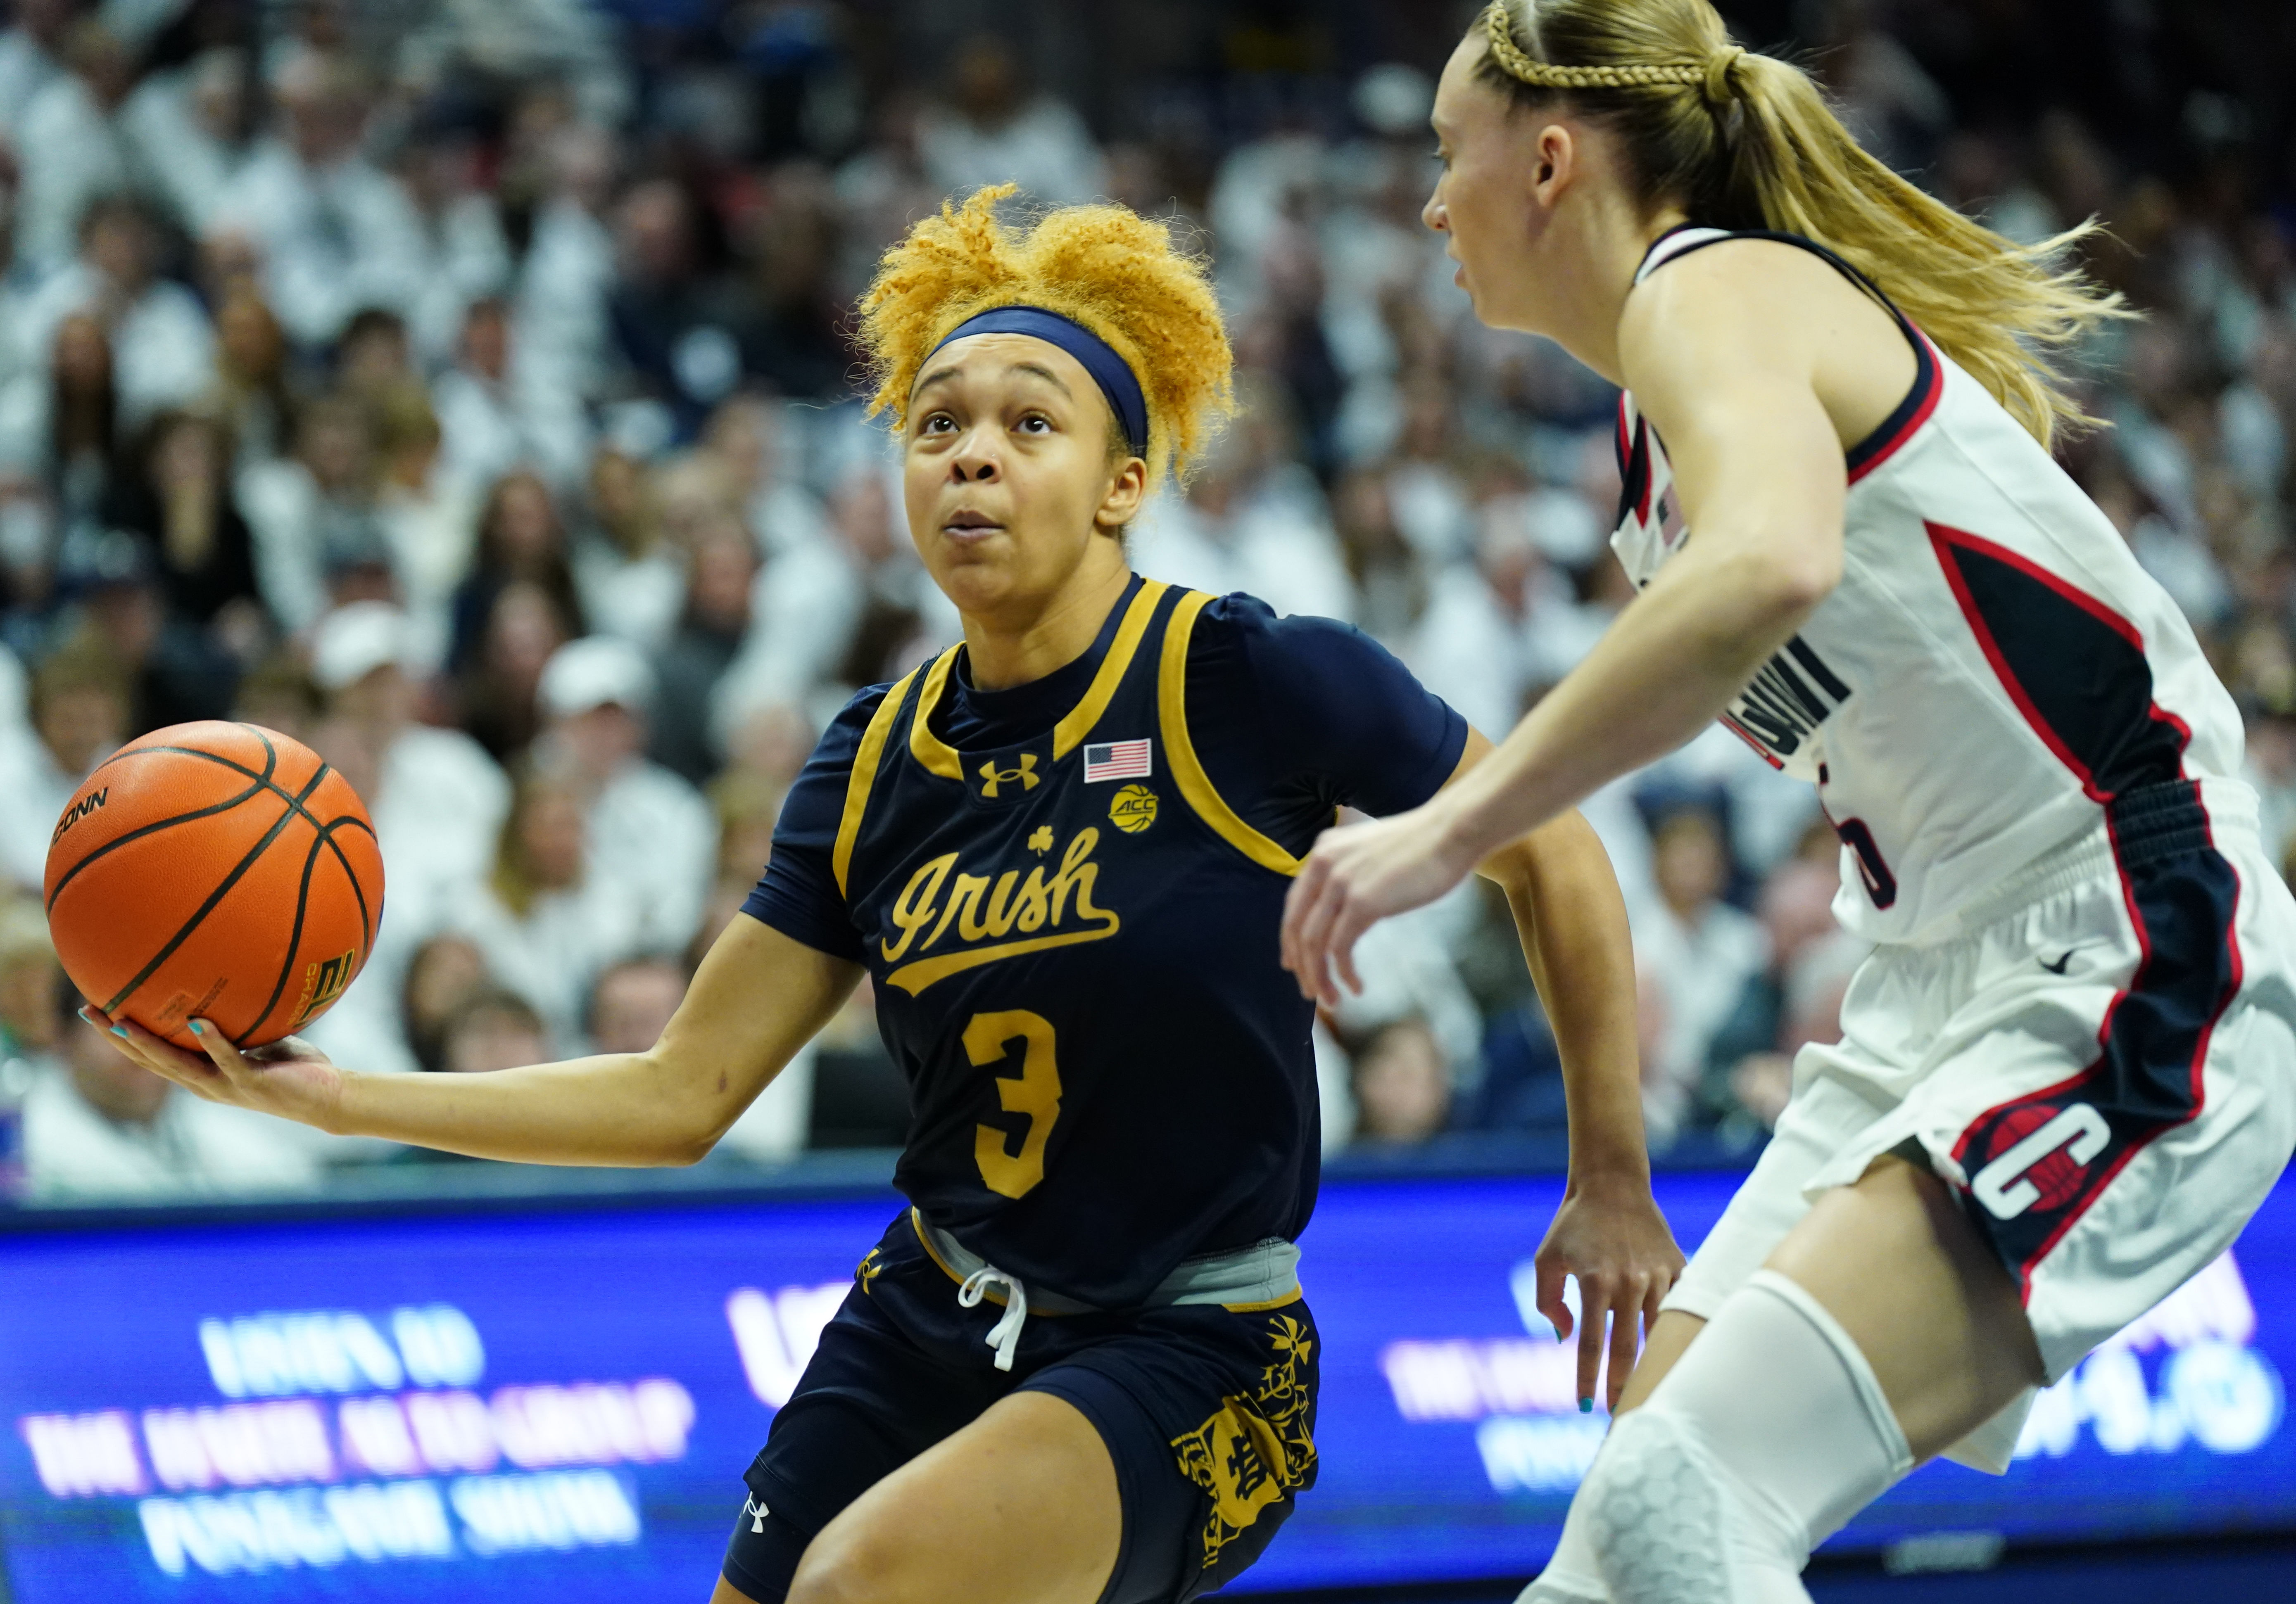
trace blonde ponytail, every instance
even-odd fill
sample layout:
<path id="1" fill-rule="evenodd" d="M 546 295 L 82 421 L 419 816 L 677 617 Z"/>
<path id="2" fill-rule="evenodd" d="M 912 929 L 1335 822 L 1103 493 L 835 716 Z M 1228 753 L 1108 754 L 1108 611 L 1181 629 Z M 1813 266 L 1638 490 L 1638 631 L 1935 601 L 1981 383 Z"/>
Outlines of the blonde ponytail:
<path id="1" fill-rule="evenodd" d="M 2060 428 L 2092 425 L 2048 357 L 2104 319 L 2130 315 L 2118 295 L 2103 292 L 2065 260 L 2071 248 L 2097 229 L 2094 220 L 2034 246 L 2021 246 L 1969 219 L 1902 178 L 1857 144 L 1808 75 L 1792 63 L 1737 47 L 1707 0 L 1496 0 L 1477 25 L 1489 45 L 1480 76 L 1528 106 L 1568 95 L 1576 111 L 1604 121 L 1622 136 L 1641 202 L 1680 204 L 1697 225 L 1794 233 L 1829 247 L 1869 278 L 2045 446 Z"/>

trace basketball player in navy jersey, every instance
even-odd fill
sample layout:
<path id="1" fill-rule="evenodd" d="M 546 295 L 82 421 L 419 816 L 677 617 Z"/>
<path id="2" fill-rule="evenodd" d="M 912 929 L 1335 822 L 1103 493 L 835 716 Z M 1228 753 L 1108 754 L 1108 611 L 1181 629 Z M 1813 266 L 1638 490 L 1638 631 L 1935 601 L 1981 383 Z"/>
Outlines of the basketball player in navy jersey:
<path id="1" fill-rule="evenodd" d="M 1719 718 L 1781 769 L 1809 781 L 1843 840 L 1838 917 L 1877 945 L 1848 987 L 1841 1040 L 1804 1048 L 1775 1137 L 1671 1295 L 1546 1572 L 1524 1598 L 1545 1604 L 1762 1604 L 1807 1599 L 1798 1575 L 1811 1548 L 1927 1457 L 2005 1469 L 2032 1395 L 2223 1252 L 2284 1168 L 2296 1133 L 2296 913 L 2241 776 L 2242 720 L 2183 616 L 2047 449 L 2057 425 L 2082 421 L 2045 355 L 2120 308 L 2056 263 L 2065 241 L 2021 249 L 1923 193 L 1858 148 L 1800 69 L 1736 47 L 1706 0 L 1508 0 L 1488 9 L 1446 69 L 1433 114 L 1446 166 L 1428 209 L 1484 322 L 1547 335 L 1622 387 L 1618 552 L 1640 591 L 1595 650 L 1470 777 L 1418 809 L 1327 835 L 1294 885 L 1284 940 L 1302 987 L 1328 996 L 1367 923 L 1441 894 L 1482 855 Z"/>
<path id="2" fill-rule="evenodd" d="M 135 1056 L 194 1092 L 321 1125 L 497 1158 L 580 1164 L 692 1162 L 868 975 L 885 1040 L 912 1084 L 913 1125 L 896 1177 L 910 1205 L 874 1247 L 753 1466 L 718 1587 L 718 1604 L 861 1599 L 958 1604 L 1136 1604 L 1194 1598 L 1249 1566 L 1314 1478 L 1318 1334 L 1294 1268 L 1316 1189 L 1319 1123 L 1309 1039 L 1313 1011 L 1278 963 L 1278 921 L 1299 859 L 1341 805 L 1385 814 L 1421 805 L 1488 749 L 1382 650 L 1347 626 L 1146 582 L 1128 570 L 1122 533 L 1149 487 L 1187 457 L 1226 401 L 1229 349 L 1202 266 L 1120 207 L 1063 209 L 1018 232 L 998 225 L 988 192 L 922 225 L 884 261 L 864 320 L 906 454 L 906 511 L 921 558 L 964 616 L 964 643 L 855 699 L 828 731 L 786 803 L 768 871 L 652 1052 L 456 1077 L 357 1076 L 296 1046 L 245 1059 L 217 1039 L 205 1061 L 129 1028 Z M 1581 1399 L 1608 1349 L 1612 1397 L 1681 1260 L 1650 1196 L 1641 1132 L 1630 953 L 1619 889 L 1592 831 L 1570 814 L 1490 855 L 1484 867 L 1506 889 L 1562 1053 L 1572 1126 L 1571 1185 L 1538 1258 L 1541 1306 L 1566 1330 L 1562 1277 L 1578 1277 Z"/>

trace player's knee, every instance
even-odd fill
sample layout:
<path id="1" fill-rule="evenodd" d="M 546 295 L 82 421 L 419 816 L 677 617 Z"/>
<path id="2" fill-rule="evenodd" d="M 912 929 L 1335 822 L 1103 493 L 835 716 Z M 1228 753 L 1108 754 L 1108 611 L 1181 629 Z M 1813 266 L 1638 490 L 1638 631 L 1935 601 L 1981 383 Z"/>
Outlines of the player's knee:
<path id="1" fill-rule="evenodd" d="M 1616 1604 L 1726 1604 L 1730 1598 L 1724 1552 L 1724 1497 L 1710 1461 L 1682 1422 L 1663 1408 L 1645 1407 L 1616 1421 L 1579 1493 L 1587 1518 L 1589 1537 L 1602 1576 Z"/>

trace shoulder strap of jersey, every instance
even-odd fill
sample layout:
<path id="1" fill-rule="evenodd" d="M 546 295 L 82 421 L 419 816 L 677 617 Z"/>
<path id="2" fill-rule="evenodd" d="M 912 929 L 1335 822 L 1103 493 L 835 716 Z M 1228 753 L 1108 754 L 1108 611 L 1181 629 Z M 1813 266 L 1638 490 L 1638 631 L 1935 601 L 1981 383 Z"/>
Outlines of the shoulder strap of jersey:
<path id="1" fill-rule="evenodd" d="M 1734 230 L 1682 225 L 1661 235 L 1647 250 L 1633 279 L 1637 285 L 1660 266 L 1710 245 L 1734 240 L 1760 240 L 1789 245 L 1810 252 L 1828 263 L 1873 298 L 1897 323 L 1918 349 L 1922 344 L 1909 319 L 1870 278 L 1828 247 L 1808 237 L 1786 232 L 1767 230 Z"/>
<path id="2" fill-rule="evenodd" d="M 1864 439 L 1845 451 L 1845 468 L 1853 485 L 1889 459 L 1931 414 L 1942 391 L 1940 357 L 1914 323 L 1872 280 L 1829 248 L 1805 236 L 1780 231 L 1759 230 L 1733 231 L 1683 225 L 1667 233 L 1651 245 L 1636 272 L 1634 282 L 1639 283 L 1661 266 L 1710 245 L 1732 240 L 1762 240 L 1792 246 L 1817 256 L 1851 281 L 1889 314 L 1912 348 L 1917 367 L 1915 381 L 1896 409 Z M 1628 453 L 1642 454 L 1644 428 L 1628 397 L 1621 395 L 1620 443 L 1622 479 L 1627 488 L 1621 501 L 1620 523 L 1635 503 L 1635 474 Z"/>
<path id="3" fill-rule="evenodd" d="M 832 868 L 840 895 L 846 895 L 851 859 L 884 750 L 921 671 L 914 669 L 887 692 L 866 725 L 849 774 L 843 811 L 832 849 Z"/>
<path id="4" fill-rule="evenodd" d="M 1171 587 L 1164 582 L 1144 578 L 1131 600 L 1095 678 L 1081 700 L 1054 725 L 1053 756 L 1054 762 L 1062 760 L 1091 733 L 1107 711 L 1130 670 L 1157 613 L 1160 602 Z"/>
<path id="5" fill-rule="evenodd" d="M 1217 791 L 1197 757 L 1188 732 L 1186 708 L 1186 667 L 1193 626 L 1203 608 L 1215 599 L 1206 593 L 1184 592 L 1166 626 L 1162 642 L 1158 685 L 1159 723 L 1174 779 L 1188 806 L 1212 831 L 1251 861 L 1287 878 L 1298 875 L 1301 863 L 1280 845 L 1245 822 Z"/>

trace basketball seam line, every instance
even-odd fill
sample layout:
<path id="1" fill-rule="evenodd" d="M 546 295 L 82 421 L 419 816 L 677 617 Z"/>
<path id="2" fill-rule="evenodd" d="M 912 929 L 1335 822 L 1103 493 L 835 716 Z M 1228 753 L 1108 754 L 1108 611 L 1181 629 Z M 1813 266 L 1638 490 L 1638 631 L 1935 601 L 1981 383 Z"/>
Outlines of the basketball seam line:
<path id="1" fill-rule="evenodd" d="M 224 803 L 151 823 L 128 831 L 89 853 L 69 871 L 44 903 L 44 912 L 53 912 L 57 898 L 75 877 L 90 863 L 119 847 L 173 825 L 226 812 L 241 805 L 264 789 L 279 790 L 270 780 L 276 768 L 276 751 L 266 741 L 266 765 L 261 775 L 234 766 L 237 772 L 255 782 L 254 786 Z M 97 773 L 109 765 L 115 758 L 98 765 Z M 184 750 L 180 749 L 146 749 L 138 750 Z"/>
<path id="2" fill-rule="evenodd" d="M 254 864 L 290 822 L 299 815 L 321 828 L 306 809 L 295 805 L 309 795 L 331 770 L 323 762 L 299 798 L 289 798 L 291 804 L 159 953 L 103 1006 L 103 1012 L 111 1014 L 164 963 Z"/>
<path id="3" fill-rule="evenodd" d="M 308 894 L 312 873 L 323 847 L 332 844 L 329 834 L 332 825 L 319 831 L 308 851 L 299 887 L 298 904 L 286 951 L 273 992 L 249 1030 L 250 1035 L 261 1027 L 276 1009 L 295 962 L 307 914 Z M 360 896 L 363 927 L 362 946 L 365 945 L 364 895 Z M 356 895 L 357 891 L 356 876 L 350 880 Z"/>
<path id="4" fill-rule="evenodd" d="M 266 772 L 260 774 L 223 756 L 196 749 L 175 747 L 144 747 L 120 756 L 131 756 L 150 752 L 164 752 L 204 759 L 258 782 L 318 828 L 324 828 L 321 821 L 302 804 L 310 793 L 308 785 L 301 794 L 292 794 L 268 776 L 275 770 L 275 755 L 266 740 L 266 753 L 270 753 Z M 374 833 L 368 822 L 350 815 L 341 815 L 332 822 L 352 824 Z M 322 762 L 319 775 L 330 772 L 332 766 Z M 240 726 L 252 730 L 254 726 Z"/>
<path id="5" fill-rule="evenodd" d="M 276 751 L 257 726 L 240 724 L 235 726 L 255 733 L 266 750 L 266 768 L 261 775 L 221 755 L 197 749 L 170 746 L 137 748 L 134 753 L 124 752 L 99 765 L 97 772 L 122 757 L 160 751 L 195 757 L 216 763 L 258 783 L 288 804 L 292 812 L 301 814 L 324 838 L 348 877 L 357 885 L 358 875 L 331 833 L 333 827 L 346 824 L 364 830 L 381 845 L 370 822 L 348 814 L 324 824 L 302 803 L 312 789 L 308 785 L 300 796 L 291 794 L 269 777 L 276 769 Z M 330 771 L 331 766 L 323 762 L 312 783 Z M 365 910 L 363 893 L 360 897 L 363 913 Z"/>

